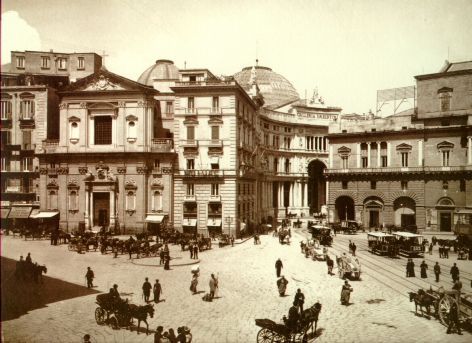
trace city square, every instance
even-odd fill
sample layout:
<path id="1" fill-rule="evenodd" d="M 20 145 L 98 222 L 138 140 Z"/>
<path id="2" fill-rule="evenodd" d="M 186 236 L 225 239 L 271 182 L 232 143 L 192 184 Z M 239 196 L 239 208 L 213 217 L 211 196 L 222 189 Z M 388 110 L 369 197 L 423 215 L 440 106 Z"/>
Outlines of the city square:
<path id="1" fill-rule="evenodd" d="M 467 342 L 472 338 L 472 47 L 469 42 L 472 25 L 466 14 L 472 7 L 468 0 L 434 0 L 430 3 L 357 0 L 347 5 L 342 1 L 220 1 L 82 0 L 77 2 L 10 0 L 2 2 L 1 127 L 1 216 L 2 302 L 1 333 L 3 342 L 153 342 L 158 343 L 223 342 L 292 343 L 325 342 Z"/>

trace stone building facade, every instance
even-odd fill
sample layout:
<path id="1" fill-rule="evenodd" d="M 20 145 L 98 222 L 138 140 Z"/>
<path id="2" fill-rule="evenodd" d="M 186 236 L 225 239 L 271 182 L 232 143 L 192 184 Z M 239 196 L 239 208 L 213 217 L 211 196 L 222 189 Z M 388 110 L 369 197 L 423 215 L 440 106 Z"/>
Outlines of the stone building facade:
<path id="1" fill-rule="evenodd" d="M 329 222 L 335 222 L 346 219 L 355 220 L 368 228 L 388 225 L 403 226 L 415 225 L 419 228 L 434 231 L 451 231 L 457 219 L 455 215 L 458 211 L 470 210 L 472 206 L 472 96 L 472 63 L 447 63 L 439 73 L 417 76 L 417 109 L 385 118 L 372 117 L 366 120 L 340 120 L 330 126 L 330 166 L 325 172 L 329 189 Z"/>

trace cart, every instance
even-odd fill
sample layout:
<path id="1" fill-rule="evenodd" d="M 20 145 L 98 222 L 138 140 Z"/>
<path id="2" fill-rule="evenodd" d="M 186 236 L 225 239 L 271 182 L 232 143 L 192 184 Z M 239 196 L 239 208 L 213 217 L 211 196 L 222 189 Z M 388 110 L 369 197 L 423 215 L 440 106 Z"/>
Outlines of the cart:
<path id="1" fill-rule="evenodd" d="M 360 280 L 361 269 L 360 262 L 356 257 L 352 258 L 349 256 L 343 254 L 342 256 L 336 258 L 337 265 L 338 269 L 339 277 L 343 279 L 347 277 L 353 280 Z"/>
<path id="2" fill-rule="evenodd" d="M 121 327 L 130 326 L 132 319 L 128 310 L 128 304 L 127 300 L 115 299 L 109 294 L 99 294 L 96 298 L 96 303 L 98 306 L 95 310 L 95 317 L 97 324 L 102 325 L 106 324 L 110 325 L 114 329 L 118 329 Z"/>

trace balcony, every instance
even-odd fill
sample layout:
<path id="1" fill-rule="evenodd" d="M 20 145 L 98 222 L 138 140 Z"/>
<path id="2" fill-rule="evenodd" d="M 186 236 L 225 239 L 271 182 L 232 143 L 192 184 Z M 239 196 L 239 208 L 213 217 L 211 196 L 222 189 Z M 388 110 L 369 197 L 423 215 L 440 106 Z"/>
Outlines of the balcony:
<path id="1" fill-rule="evenodd" d="M 181 146 L 185 148 L 197 148 L 198 146 L 198 140 L 192 139 L 188 139 L 190 140 L 182 140 L 180 143 Z"/>
<path id="2" fill-rule="evenodd" d="M 211 147 L 216 147 L 218 148 L 223 147 L 223 140 L 217 139 L 212 139 L 208 142 L 208 146 Z"/>
<path id="3" fill-rule="evenodd" d="M 173 140 L 171 139 L 165 139 L 153 138 L 151 142 L 151 151 L 154 152 L 162 152 L 164 153 L 173 152 Z"/>
<path id="4" fill-rule="evenodd" d="M 42 147 L 46 154 L 47 153 L 54 153 L 58 147 L 59 145 L 59 140 L 44 140 L 42 143 Z"/>
<path id="5" fill-rule="evenodd" d="M 184 177 L 193 178 L 197 177 L 202 178 L 215 178 L 222 177 L 225 175 L 224 170 L 213 169 L 209 169 L 207 170 L 181 170 L 179 171 L 179 175 Z"/>
<path id="6" fill-rule="evenodd" d="M 362 175 L 385 174 L 393 174 L 395 173 L 400 174 L 409 173 L 407 174 L 430 173 L 457 173 L 469 171 L 472 171 L 472 165 L 467 166 L 457 166 L 447 167 L 439 166 L 425 167 L 421 166 L 413 167 L 404 167 L 362 168 L 336 169 L 325 169 L 323 173 L 326 175 Z"/>
<path id="7" fill-rule="evenodd" d="M 216 203 L 214 202 L 218 203 L 221 202 L 221 195 L 210 195 L 209 200 L 209 202 Z M 210 214 L 213 215 L 219 215 L 217 214 L 221 215 L 221 212 L 211 212 L 213 213 L 209 213 L 210 216 Z"/>
<path id="8" fill-rule="evenodd" d="M 196 196 L 197 195 L 185 195 L 184 198 L 184 202 L 195 202 L 197 201 Z M 189 213 L 193 213 L 193 211 L 189 212 L 184 212 L 188 214 Z M 195 212 L 196 214 L 196 211 Z"/>

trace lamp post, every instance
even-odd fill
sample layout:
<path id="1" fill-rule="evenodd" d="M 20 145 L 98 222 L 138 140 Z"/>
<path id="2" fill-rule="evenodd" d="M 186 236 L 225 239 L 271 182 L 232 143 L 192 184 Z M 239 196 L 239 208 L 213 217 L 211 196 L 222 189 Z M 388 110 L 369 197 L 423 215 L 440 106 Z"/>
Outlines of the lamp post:
<path id="1" fill-rule="evenodd" d="M 225 220 L 228 225 L 228 236 L 231 237 L 231 225 L 233 218 L 234 217 L 228 216 L 224 218 L 226 219 Z"/>

